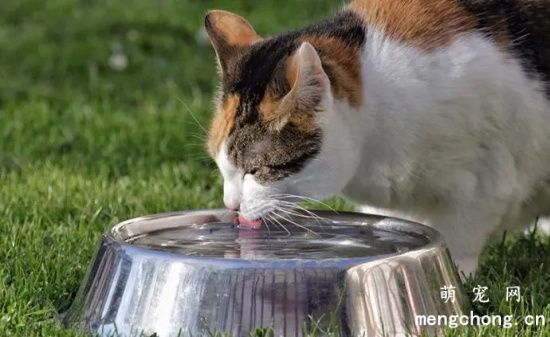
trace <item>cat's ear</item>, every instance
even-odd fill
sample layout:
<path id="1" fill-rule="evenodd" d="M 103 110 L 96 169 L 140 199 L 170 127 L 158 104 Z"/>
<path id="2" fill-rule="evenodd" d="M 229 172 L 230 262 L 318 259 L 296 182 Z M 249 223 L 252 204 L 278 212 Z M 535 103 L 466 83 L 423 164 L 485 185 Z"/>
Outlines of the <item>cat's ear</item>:
<path id="1" fill-rule="evenodd" d="M 296 118 L 303 119 L 304 115 L 311 115 L 318 107 L 330 87 L 330 82 L 328 77 L 323 68 L 322 62 L 318 53 L 314 47 L 308 42 L 303 42 L 297 50 L 286 62 L 285 68 L 286 78 L 291 88 L 290 92 L 283 98 L 272 121 L 272 127 L 278 130 L 282 129 L 288 122 L 294 114 Z"/>
<path id="2" fill-rule="evenodd" d="M 329 79 L 323 68 L 322 62 L 318 53 L 314 47 L 309 42 L 303 42 L 293 56 L 287 61 L 286 70 L 286 77 L 292 89 L 289 94 L 293 96 L 292 98 L 298 100 L 299 104 L 304 105 L 308 107 L 315 108 L 320 101 L 325 91 L 329 85 Z"/>
<path id="3" fill-rule="evenodd" d="M 215 50 L 223 71 L 228 61 L 235 52 L 236 49 L 249 46 L 262 39 L 254 30 L 250 23 L 240 16 L 226 11 L 218 10 L 213 10 L 208 12 L 205 18 L 205 28 L 208 34 L 210 40 Z"/>

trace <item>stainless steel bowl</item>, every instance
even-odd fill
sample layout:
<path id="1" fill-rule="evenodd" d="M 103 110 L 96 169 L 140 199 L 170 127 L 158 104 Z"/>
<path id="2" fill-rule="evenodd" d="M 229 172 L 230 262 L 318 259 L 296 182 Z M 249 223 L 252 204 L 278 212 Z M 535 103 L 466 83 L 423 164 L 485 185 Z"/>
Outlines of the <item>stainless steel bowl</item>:
<path id="1" fill-rule="evenodd" d="M 260 327 L 273 329 L 274 336 L 405 336 L 437 331 L 436 327 L 423 326 L 415 317 L 422 315 L 457 315 L 468 306 L 456 270 L 440 235 L 431 228 L 401 220 L 362 214 L 315 211 L 281 219 L 260 230 L 247 230 L 233 224 L 234 214 L 225 210 L 205 210 L 147 216 L 123 222 L 111 228 L 103 237 L 97 254 L 82 288 L 64 319 L 65 323 L 104 336 L 148 336 L 154 333 L 161 337 L 178 336 L 209 336 L 219 331 L 235 337 L 247 336 L 250 331 Z M 441 298 L 441 287 L 456 286 L 446 299 Z"/>

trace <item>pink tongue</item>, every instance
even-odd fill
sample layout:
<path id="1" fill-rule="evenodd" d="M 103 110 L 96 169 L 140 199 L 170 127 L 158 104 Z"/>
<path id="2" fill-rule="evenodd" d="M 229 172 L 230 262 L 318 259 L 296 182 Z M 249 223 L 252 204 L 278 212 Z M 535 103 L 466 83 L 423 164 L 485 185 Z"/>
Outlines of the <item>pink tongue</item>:
<path id="1" fill-rule="evenodd" d="M 262 223 L 261 219 L 254 220 L 250 220 L 240 215 L 237 218 L 237 222 L 241 225 L 248 228 L 255 229 L 260 229 L 262 224 Z"/>

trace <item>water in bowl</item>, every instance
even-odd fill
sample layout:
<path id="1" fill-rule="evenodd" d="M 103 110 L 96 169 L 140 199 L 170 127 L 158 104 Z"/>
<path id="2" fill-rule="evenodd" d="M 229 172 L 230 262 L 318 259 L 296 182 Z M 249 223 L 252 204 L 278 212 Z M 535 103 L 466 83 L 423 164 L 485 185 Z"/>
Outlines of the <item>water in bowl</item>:
<path id="1" fill-rule="evenodd" d="M 300 218 L 276 223 L 267 223 L 259 230 L 244 229 L 235 224 L 227 222 L 216 222 L 188 224 L 151 232 L 127 239 L 126 242 L 146 248 L 194 256 L 249 259 L 249 260 L 276 259 L 306 259 L 311 260 L 376 256 L 399 253 L 422 246 L 427 243 L 426 238 L 409 233 L 395 232 L 367 224 L 351 224 L 341 223 L 335 224 L 329 221 L 312 220 Z"/>

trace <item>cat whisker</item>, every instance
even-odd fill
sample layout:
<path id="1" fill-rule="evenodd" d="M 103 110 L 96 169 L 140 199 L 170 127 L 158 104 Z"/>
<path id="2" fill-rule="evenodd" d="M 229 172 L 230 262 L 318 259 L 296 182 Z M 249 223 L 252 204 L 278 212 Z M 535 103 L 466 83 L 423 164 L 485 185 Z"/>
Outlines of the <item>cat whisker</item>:
<path id="1" fill-rule="evenodd" d="M 263 223 L 264 223 L 268 232 L 268 236 L 271 236 L 271 232 L 268 221 L 264 221 L 267 219 L 264 219 Z"/>
<path id="2" fill-rule="evenodd" d="M 312 233 L 316 235 L 320 235 L 318 233 L 310 229 L 305 226 L 301 225 L 294 221 L 274 211 L 273 214 L 280 217 L 281 218 L 285 221 L 289 222 L 294 225 L 307 231 Z M 279 210 L 281 210 L 280 208 Z"/>
<path id="3" fill-rule="evenodd" d="M 319 224 L 320 224 L 319 218 L 317 217 L 305 214 L 294 212 L 294 209 L 287 206 L 285 207 L 280 207 L 279 210 L 291 216 L 308 219 L 311 219 L 315 221 Z"/>
<path id="4" fill-rule="evenodd" d="M 319 204 L 328 208 L 332 211 L 338 213 L 338 211 L 326 203 L 316 199 L 309 197 L 302 196 L 290 194 L 275 194 L 274 197 L 278 196 L 282 198 L 288 198 L 286 199 L 294 198 L 305 201 L 308 201 Z"/>
<path id="5" fill-rule="evenodd" d="M 281 205 L 284 205 L 293 209 L 295 209 L 303 212 L 310 215 L 310 218 L 315 219 L 316 219 L 319 224 L 323 221 L 326 221 L 327 219 L 322 217 L 303 207 L 295 203 L 283 201 L 280 201 Z"/>
<path id="6" fill-rule="evenodd" d="M 277 202 L 276 200 L 272 200 L 270 199 L 259 203 L 249 210 L 247 210 L 247 213 L 256 213 L 259 211 L 263 210 L 267 210 L 264 215 L 269 213 L 271 209 L 272 209 L 276 208 Z M 240 215 L 244 215 L 242 211 L 238 211 L 239 216 Z"/>
<path id="7" fill-rule="evenodd" d="M 189 134 L 190 137 L 200 140 L 202 142 L 206 142 L 207 140 L 206 136 L 202 134 Z"/>
<path id="8" fill-rule="evenodd" d="M 247 211 L 250 213 L 255 213 L 259 210 L 266 208 L 266 205 L 268 205 L 274 201 L 268 200 L 253 207 L 253 208 Z M 237 213 L 244 216 L 243 212 L 242 211 L 238 211 Z"/>
<path id="9" fill-rule="evenodd" d="M 282 221 L 288 221 L 282 217 L 274 211 L 272 211 L 271 213 L 270 211 L 270 216 L 275 220 L 274 216 L 275 217 L 279 218 L 279 220 L 276 220 L 285 231 L 287 232 L 288 236 L 290 236 L 292 235 L 290 231 L 282 224 Z"/>
<path id="10" fill-rule="evenodd" d="M 199 127 L 207 134 L 208 132 L 199 121 L 197 117 L 195 116 L 186 102 L 184 101 L 179 97 L 176 98 L 185 106 L 185 107 L 190 115 L 194 120 Z"/>
<path id="11" fill-rule="evenodd" d="M 272 216 L 272 212 L 269 213 L 265 215 L 277 224 L 287 232 L 288 236 L 291 236 L 291 232 L 280 222 Z"/>

